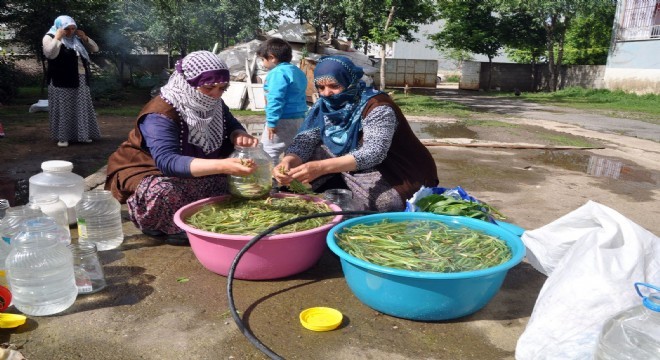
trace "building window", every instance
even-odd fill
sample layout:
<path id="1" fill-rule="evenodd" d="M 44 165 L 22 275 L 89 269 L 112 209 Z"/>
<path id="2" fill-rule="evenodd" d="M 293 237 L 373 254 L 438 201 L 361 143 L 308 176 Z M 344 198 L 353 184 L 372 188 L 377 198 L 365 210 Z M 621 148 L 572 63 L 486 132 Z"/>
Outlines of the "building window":
<path id="1" fill-rule="evenodd" d="M 660 38 L 660 0 L 629 0 L 624 3 L 625 5 L 619 40 L 640 40 L 654 38 Z"/>

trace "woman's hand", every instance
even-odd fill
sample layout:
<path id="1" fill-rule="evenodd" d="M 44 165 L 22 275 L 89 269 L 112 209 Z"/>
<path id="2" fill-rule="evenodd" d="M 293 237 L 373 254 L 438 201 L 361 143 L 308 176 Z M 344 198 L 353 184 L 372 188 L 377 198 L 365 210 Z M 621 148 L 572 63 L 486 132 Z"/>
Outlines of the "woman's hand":
<path id="1" fill-rule="evenodd" d="M 288 170 L 288 176 L 301 182 L 307 184 L 319 177 L 326 174 L 326 170 L 320 161 L 311 161 L 290 169 Z"/>
<path id="2" fill-rule="evenodd" d="M 56 30 L 54 37 L 55 40 L 60 40 L 65 36 L 66 32 L 63 28 L 60 28 Z"/>
<path id="3" fill-rule="evenodd" d="M 222 173 L 230 175 L 241 176 L 246 176 L 253 173 L 256 169 L 255 165 L 250 166 L 244 160 L 237 158 L 229 158 L 225 159 L 217 160 L 222 163 L 222 167 L 223 169 Z"/>
<path id="4" fill-rule="evenodd" d="M 291 168 L 298 165 L 302 163 L 301 159 L 294 155 L 288 154 L 290 155 L 285 155 L 281 162 L 274 167 L 272 171 L 272 175 L 280 185 L 288 186 L 293 179 L 289 174 Z"/>
<path id="5" fill-rule="evenodd" d="M 292 177 L 288 175 L 289 169 L 289 165 L 282 162 L 281 163 L 274 167 L 272 171 L 272 175 L 275 180 L 281 185 L 288 186 L 293 179 Z"/>
<path id="6" fill-rule="evenodd" d="M 247 133 L 242 131 L 238 131 L 234 137 L 232 142 L 235 146 L 248 147 L 253 147 L 257 145 L 258 145 L 259 141 L 257 138 L 252 136 Z"/>
<path id="7" fill-rule="evenodd" d="M 76 30 L 75 33 L 83 42 L 87 42 L 89 38 L 88 37 L 84 32 L 85 31 L 80 30 Z"/>

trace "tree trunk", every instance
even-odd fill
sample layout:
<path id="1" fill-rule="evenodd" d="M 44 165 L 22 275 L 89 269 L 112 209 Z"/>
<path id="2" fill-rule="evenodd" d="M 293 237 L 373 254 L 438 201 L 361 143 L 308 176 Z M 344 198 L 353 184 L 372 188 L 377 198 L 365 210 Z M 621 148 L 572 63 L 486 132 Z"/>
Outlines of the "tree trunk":
<path id="1" fill-rule="evenodd" d="M 564 49 L 565 37 L 566 33 L 565 29 L 567 29 L 570 25 L 570 17 L 567 16 L 564 20 L 564 25 L 563 29 L 559 35 L 558 44 L 558 52 L 556 62 L 556 69 L 555 74 L 556 78 L 555 80 L 555 84 L 559 84 L 559 77 L 563 61 Z"/>
<path id="2" fill-rule="evenodd" d="M 379 90 L 384 91 L 386 86 L 385 79 L 385 70 L 386 48 L 386 43 L 384 42 L 380 44 L 381 46 L 381 50 L 380 55 L 381 59 L 380 68 L 380 85 Z M 384 29 L 384 33 L 386 33 L 388 29 L 394 15 L 396 7 L 392 6 L 389 13 Z"/>
<path id="3" fill-rule="evenodd" d="M 549 72 L 548 77 L 549 91 L 553 92 L 556 91 L 556 87 L 557 85 L 556 80 L 557 80 L 554 51 L 554 42 L 555 33 L 554 33 L 556 21 L 556 16 L 552 16 L 550 19 L 550 23 L 546 25 L 547 37 L 547 41 L 546 45 L 548 54 L 548 66 Z"/>
<path id="4" fill-rule="evenodd" d="M 488 76 L 487 87 L 486 91 L 490 91 L 491 90 L 492 74 L 492 57 L 490 56 L 488 56 L 489 64 L 489 71 Z"/>

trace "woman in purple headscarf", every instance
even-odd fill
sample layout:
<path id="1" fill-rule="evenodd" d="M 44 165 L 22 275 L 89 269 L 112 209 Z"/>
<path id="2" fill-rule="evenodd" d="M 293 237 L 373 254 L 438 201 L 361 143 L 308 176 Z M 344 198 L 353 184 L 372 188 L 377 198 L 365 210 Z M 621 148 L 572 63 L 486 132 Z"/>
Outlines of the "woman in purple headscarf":
<path id="1" fill-rule="evenodd" d="M 180 207 L 200 199 L 228 193 L 227 175 L 243 176 L 252 173 L 255 169 L 242 164 L 239 159 L 228 158 L 235 146 L 257 146 L 258 140 L 247 133 L 245 129 L 231 113 L 221 98 L 229 83 L 229 72 L 226 64 L 213 53 L 206 51 L 198 51 L 191 53 L 177 63 L 176 69 L 159 95 L 145 105 L 138 116 L 135 128 L 129 134 L 128 139 L 109 158 L 105 188 L 111 191 L 120 202 L 128 205 L 129 216 L 138 228 L 148 235 L 168 235 L 166 242 L 173 244 L 187 244 L 185 234 L 173 221 L 173 215 Z"/>
<path id="2" fill-rule="evenodd" d="M 320 59 L 314 70 L 314 82 L 320 97 L 310 110 L 299 132 L 285 152 L 283 159 L 274 169 L 273 174 L 280 184 L 287 185 L 294 179 L 311 184 L 314 191 L 319 192 L 333 188 L 344 188 L 352 191 L 354 205 L 360 210 L 389 211 L 404 211 L 406 201 L 422 186 L 434 186 L 438 184 L 437 169 L 430 153 L 414 134 L 401 110 L 387 94 L 373 90 L 362 81 L 363 71 L 344 56 L 328 56 Z"/>
<path id="3" fill-rule="evenodd" d="M 68 147 L 70 142 L 88 143 L 100 138 L 100 131 L 93 105 L 89 86 L 90 80 L 90 53 L 99 51 L 98 45 L 84 32 L 78 29 L 74 19 L 69 16 L 63 15 L 56 18 L 53 25 L 42 40 L 43 52 L 48 62 L 47 80 L 48 86 L 49 115 L 51 135 L 59 147 Z"/>

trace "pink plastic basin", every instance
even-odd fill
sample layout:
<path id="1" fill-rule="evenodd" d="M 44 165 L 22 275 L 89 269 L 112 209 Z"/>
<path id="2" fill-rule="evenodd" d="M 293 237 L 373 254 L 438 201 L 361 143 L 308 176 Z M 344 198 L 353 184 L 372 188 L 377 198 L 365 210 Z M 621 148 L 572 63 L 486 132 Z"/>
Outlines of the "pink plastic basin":
<path id="1" fill-rule="evenodd" d="M 263 280 L 287 277 L 302 272 L 313 266 L 320 258 L 326 246 L 325 237 L 329 230 L 342 220 L 342 216 L 338 215 L 325 225 L 309 230 L 284 234 L 268 235 L 256 242 L 241 258 L 234 272 L 234 277 L 238 279 L 251 280 Z M 197 229 L 185 223 L 185 219 L 201 209 L 205 205 L 225 201 L 231 197 L 228 195 L 198 200 L 179 209 L 174 216 L 174 222 L 186 232 L 192 249 L 196 257 L 205 268 L 221 275 L 227 276 L 232 263 L 237 254 L 254 236 L 221 234 Z M 273 194 L 274 197 L 298 196 L 316 202 L 326 202 L 320 198 L 301 195 L 287 194 Z M 341 211 L 340 207 L 327 202 L 332 211 Z"/>

